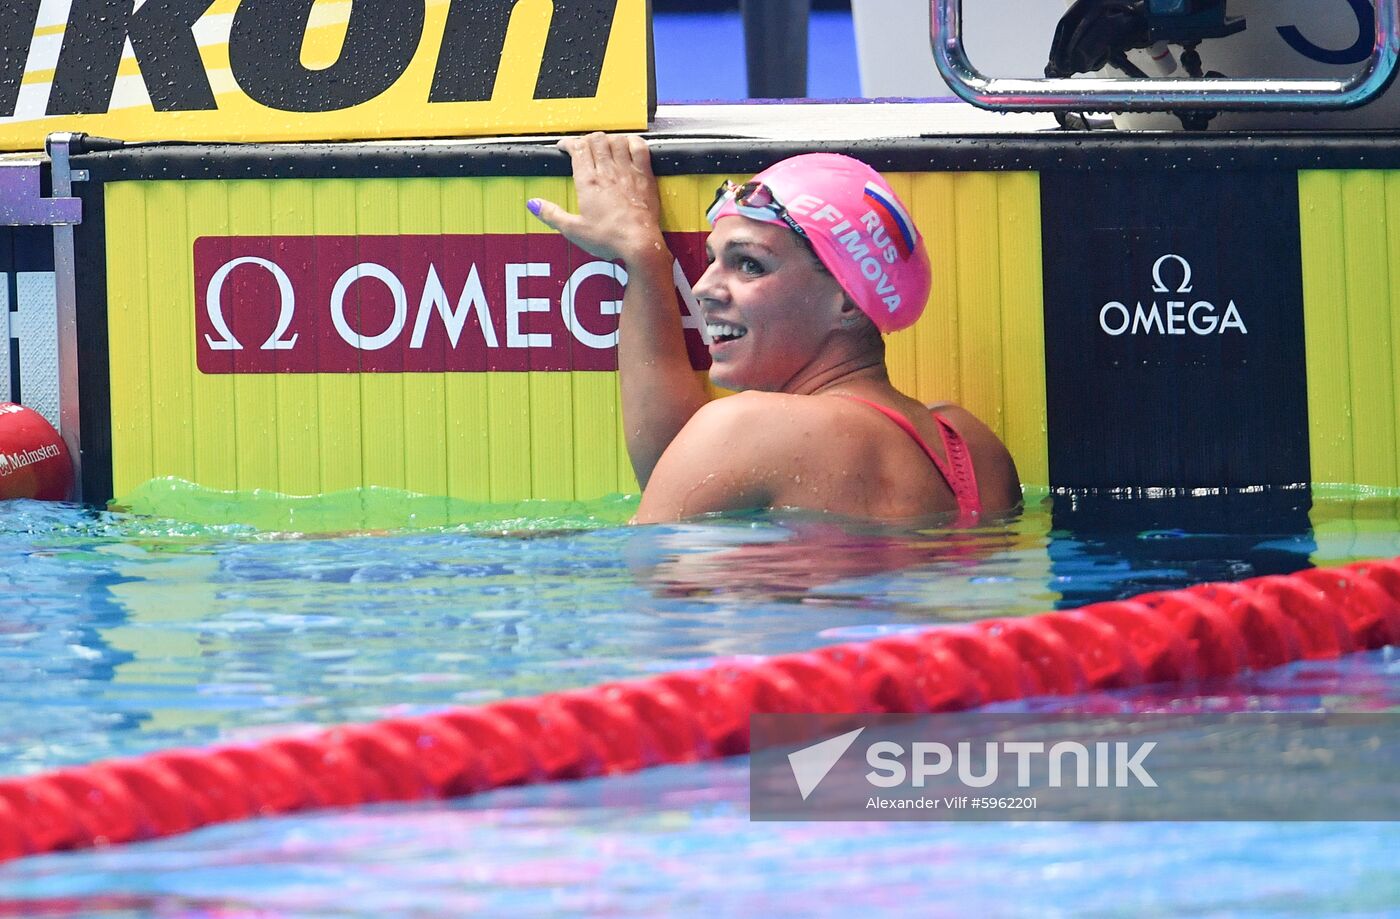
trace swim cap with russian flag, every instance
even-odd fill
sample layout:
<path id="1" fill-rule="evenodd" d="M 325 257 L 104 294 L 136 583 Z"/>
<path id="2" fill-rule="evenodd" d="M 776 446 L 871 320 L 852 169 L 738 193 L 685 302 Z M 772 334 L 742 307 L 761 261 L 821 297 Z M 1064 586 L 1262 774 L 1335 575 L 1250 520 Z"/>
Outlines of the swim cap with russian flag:
<path id="1" fill-rule="evenodd" d="M 727 182 L 707 215 L 712 225 L 724 217 L 739 216 L 788 227 L 805 237 L 819 258 L 856 305 L 869 316 L 881 332 L 890 332 L 912 326 L 924 309 L 931 289 L 931 267 L 924 244 L 909 214 L 882 176 L 860 160 L 839 154 L 815 153 L 792 157 L 771 166 L 740 187 Z"/>

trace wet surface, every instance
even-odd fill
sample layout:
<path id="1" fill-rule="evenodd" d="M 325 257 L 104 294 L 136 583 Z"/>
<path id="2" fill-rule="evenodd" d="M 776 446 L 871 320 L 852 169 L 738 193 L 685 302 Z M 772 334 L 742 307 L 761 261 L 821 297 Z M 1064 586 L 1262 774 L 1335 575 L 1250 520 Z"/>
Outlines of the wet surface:
<path id="1" fill-rule="evenodd" d="M 1019 615 L 1210 579 L 1231 579 L 1400 552 L 1396 502 L 1382 498 L 1310 499 L 1298 495 L 1154 501 L 1038 500 L 1019 518 L 974 530 L 875 526 L 814 515 L 770 515 L 665 527 L 560 526 L 495 535 L 457 529 L 303 538 L 10 501 L 0 522 L 0 689 L 8 716 L 0 727 L 0 772 L 27 773 L 71 763 L 530 694 L 703 664 L 719 656 L 789 651 L 990 615 Z M 757 824 L 748 822 L 745 758 L 550 787 L 509 789 L 455 803 L 374 808 L 209 828 L 185 837 L 109 850 L 26 859 L 0 867 L 0 915 L 455 915 L 466 913 L 651 915 L 718 908 L 722 913 L 904 912 L 914 899 L 955 914 L 990 905 L 997 914 L 1044 914 L 1048 902 L 1078 914 L 1383 912 L 1398 894 L 1385 852 L 1396 841 L 1389 825 Z M 1336 662 L 1301 664 L 1220 684 L 1030 703 L 1073 710 L 1384 710 L 1396 707 L 1400 666 L 1390 652 L 1377 652 Z"/>

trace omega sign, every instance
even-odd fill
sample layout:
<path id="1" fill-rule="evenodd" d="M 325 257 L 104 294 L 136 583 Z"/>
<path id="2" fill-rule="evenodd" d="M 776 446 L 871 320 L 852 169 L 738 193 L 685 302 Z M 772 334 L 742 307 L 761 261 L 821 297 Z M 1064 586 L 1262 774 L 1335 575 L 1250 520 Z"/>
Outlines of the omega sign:
<path id="1" fill-rule="evenodd" d="M 592 258 L 557 235 L 487 234 L 479 235 L 402 236 L 201 237 L 194 243 L 197 366 L 205 374 L 615 370 L 619 312 L 627 275 L 622 266 Z M 686 275 L 697 277 L 703 266 L 695 256 L 697 234 L 667 234 L 672 249 L 683 255 L 673 266 L 688 346 L 695 366 L 708 366 L 697 307 Z"/>
<path id="2" fill-rule="evenodd" d="M 1188 296 L 1173 298 L 1172 294 L 1187 295 L 1193 294 L 1192 269 L 1188 259 L 1173 253 L 1168 253 L 1158 258 L 1152 267 L 1153 293 L 1168 295 L 1161 303 L 1154 297 L 1146 306 L 1142 300 L 1137 300 L 1131 308 L 1126 303 L 1114 300 L 1106 302 L 1099 311 L 1100 330 L 1111 336 L 1132 335 L 1222 335 L 1233 331 L 1242 335 L 1249 334 L 1244 320 L 1232 298 L 1222 310 L 1213 302 Z M 1168 277 L 1180 279 L 1173 288 L 1168 281 Z"/>

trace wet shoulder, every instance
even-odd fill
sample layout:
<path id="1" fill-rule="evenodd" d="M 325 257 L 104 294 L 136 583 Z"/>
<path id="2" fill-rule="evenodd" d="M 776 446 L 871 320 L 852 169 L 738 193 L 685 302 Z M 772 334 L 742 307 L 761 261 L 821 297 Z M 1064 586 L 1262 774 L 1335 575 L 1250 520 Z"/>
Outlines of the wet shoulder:
<path id="1" fill-rule="evenodd" d="M 950 423 L 967 444 L 971 455 L 982 501 L 988 511 L 1013 509 L 1021 500 L 1020 480 L 1013 457 L 998 435 L 969 410 L 952 403 L 936 403 L 927 407 Z"/>
<path id="2" fill-rule="evenodd" d="M 845 399 L 818 396 L 749 391 L 708 402 L 692 419 L 693 433 L 732 444 L 741 439 L 748 451 L 763 454 L 779 454 L 789 461 L 806 457 L 814 459 L 836 453 L 861 449 L 867 445 L 867 421 L 858 404 Z"/>
<path id="3" fill-rule="evenodd" d="M 746 391 L 709 402 L 697 415 L 710 424 L 760 425 L 759 429 L 774 435 L 810 433 L 828 433 L 848 427 L 852 419 L 864 416 L 857 402 L 834 397 L 751 391 Z"/>

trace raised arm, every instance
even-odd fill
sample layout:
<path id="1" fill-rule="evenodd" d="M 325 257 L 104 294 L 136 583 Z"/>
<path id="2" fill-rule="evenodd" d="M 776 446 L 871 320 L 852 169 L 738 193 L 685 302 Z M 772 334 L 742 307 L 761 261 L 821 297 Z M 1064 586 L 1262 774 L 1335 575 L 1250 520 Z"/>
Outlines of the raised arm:
<path id="1" fill-rule="evenodd" d="M 645 488 L 662 453 L 690 419 L 710 398 L 689 363 L 673 278 L 673 257 L 661 236 L 659 196 L 646 142 L 638 136 L 596 134 L 567 138 L 558 145 L 571 155 L 579 210 L 576 215 L 551 202 L 534 199 L 527 205 L 543 222 L 562 233 L 571 242 L 599 258 L 621 260 L 628 276 L 620 322 L 619 364 L 626 445 L 638 482 Z"/>

